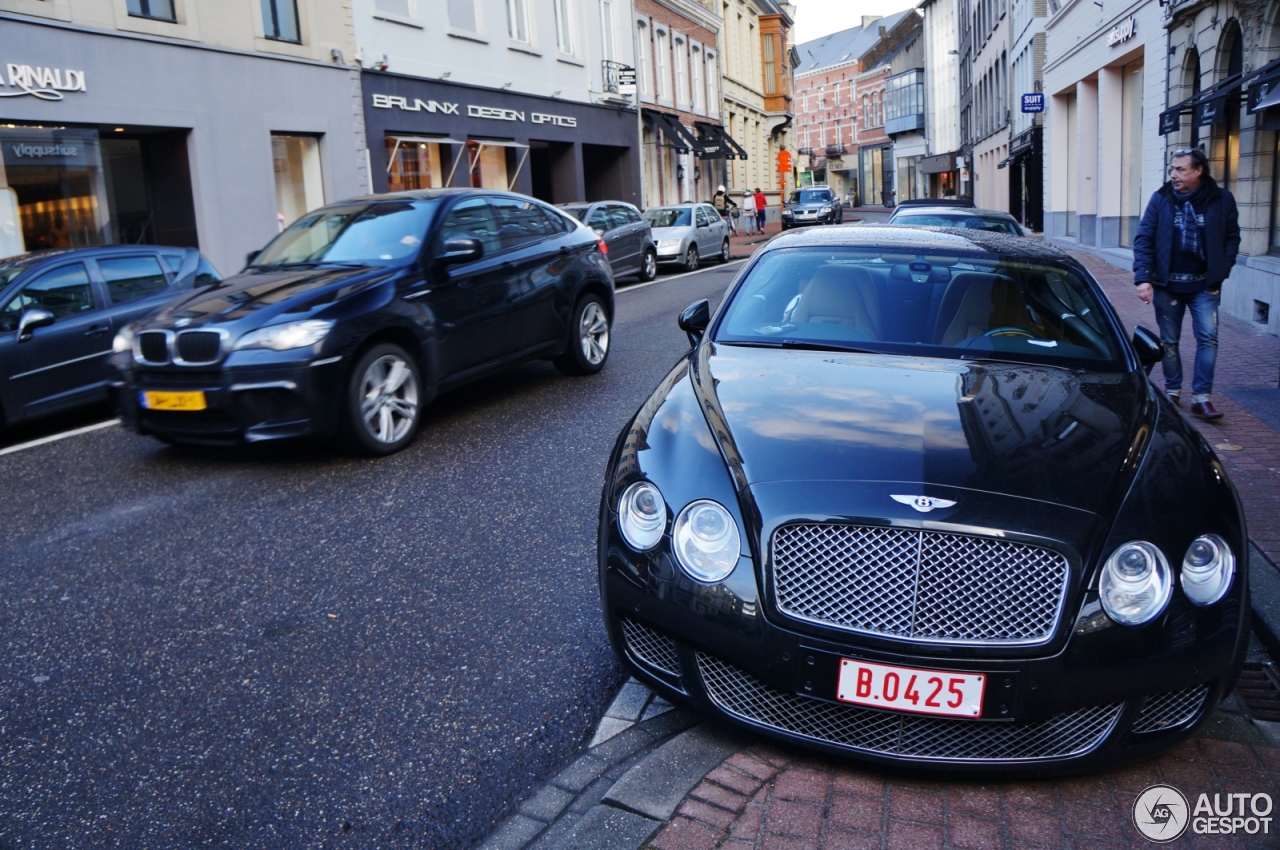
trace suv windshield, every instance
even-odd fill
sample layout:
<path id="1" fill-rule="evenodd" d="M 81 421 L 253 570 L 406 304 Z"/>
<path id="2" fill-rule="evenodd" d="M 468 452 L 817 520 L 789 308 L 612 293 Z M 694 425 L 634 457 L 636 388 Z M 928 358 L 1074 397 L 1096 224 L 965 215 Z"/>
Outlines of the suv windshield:
<path id="1" fill-rule="evenodd" d="M 652 228 L 659 228 L 681 226 L 688 226 L 690 222 L 690 208 L 654 208 L 645 211 L 644 216 Z"/>
<path id="2" fill-rule="evenodd" d="M 438 204 L 436 198 L 410 201 L 385 202 L 322 208 L 303 216 L 271 242 L 252 263 L 253 267 L 283 266 L 292 264 L 355 263 L 374 265 L 388 265 L 416 257 Z"/>
<path id="3" fill-rule="evenodd" d="M 1075 267 L 1017 260 L 980 253 L 929 255 L 898 254 L 888 245 L 883 248 L 802 248 L 774 250 L 757 262 L 733 294 L 714 335 L 717 343 L 788 347 L 856 348 L 891 354 L 953 358 L 999 359 L 1069 365 L 1073 361 L 1085 361 L 1094 369 L 1101 361 L 1122 369 L 1121 347 L 1092 287 Z"/>
<path id="4" fill-rule="evenodd" d="M 893 224 L 917 226 L 933 226 L 990 231 L 1020 236 L 1023 235 L 1015 221 L 1001 217 L 993 217 L 968 214 L 933 213 L 924 214 L 910 213 L 903 213 L 894 217 Z"/>
<path id="5" fill-rule="evenodd" d="M 793 192 L 790 203 L 795 204 L 825 203 L 831 201 L 832 196 L 830 191 L 825 189 L 807 189 Z"/>

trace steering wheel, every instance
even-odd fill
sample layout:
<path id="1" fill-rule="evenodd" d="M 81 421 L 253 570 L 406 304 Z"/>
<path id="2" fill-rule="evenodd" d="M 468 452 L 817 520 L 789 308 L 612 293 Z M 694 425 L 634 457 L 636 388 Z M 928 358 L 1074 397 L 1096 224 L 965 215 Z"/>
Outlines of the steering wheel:
<path id="1" fill-rule="evenodd" d="M 1038 338 L 1036 334 L 1030 332 L 1022 328 L 1011 326 L 1003 326 L 991 329 L 982 334 L 983 337 L 1008 336 L 1015 336 L 1033 339 Z"/>

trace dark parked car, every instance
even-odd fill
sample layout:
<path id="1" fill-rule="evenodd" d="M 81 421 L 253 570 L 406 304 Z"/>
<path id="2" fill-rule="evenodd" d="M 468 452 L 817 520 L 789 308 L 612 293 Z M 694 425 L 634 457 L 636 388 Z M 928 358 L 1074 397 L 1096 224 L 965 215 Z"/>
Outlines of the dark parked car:
<path id="1" fill-rule="evenodd" d="M 798 226 L 813 224 L 836 224 L 843 223 L 843 208 L 838 197 L 831 188 L 824 186 L 814 186 L 794 191 L 782 211 L 782 229 L 786 230 Z"/>
<path id="2" fill-rule="evenodd" d="M 136 245 L 40 251 L 0 260 L 0 424 L 10 424 L 82 405 L 106 401 L 109 396 L 111 339 L 127 323 L 156 309 L 180 293 L 221 279 L 213 266 L 194 249 Z"/>
<path id="3" fill-rule="evenodd" d="M 598 372 L 608 356 L 614 291 L 612 275 L 598 236 L 554 208 L 520 195 L 467 189 L 425 191 L 356 199 L 311 211 L 273 240 L 239 275 L 181 298 L 115 337 L 116 363 L 123 375 L 123 415 L 138 431 L 166 441 L 217 444 L 312 435 L 341 438 L 351 449 L 384 455 L 404 447 L 415 435 L 422 409 L 437 393 L 521 362 L 545 357 L 567 374 Z"/>
<path id="4" fill-rule="evenodd" d="M 1030 232 L 1024 229 L 1012 215 L 1006 212 L 969 208 L 957 205 L 938 206 L 914 205 L 896 207 L 887 223 L 892 225 L 945 227 L 972 230 L 982 230 L 1019 236 L 1031 236 Z"/>
<path id="5" fill-rule="evenodd" d="M 1249 609 L 1245 525 L 1237 496 L 1209 445 L 1148 380 L 1146 371 L 1163 356 L 1158 339 L 1140 328 L 1130 341 L 1097 284 L 1072 257 L 1040 242 L 981 232 L 930 231 L 879 226 L 782 235 L 752 257 L 712 318 L 706 300 L 692 305 L 679 320 L 694 344 L 621 433 L 608 466 L 600 513 L 598 567 L 604 614 L 614 646 L 634 674 L 662 694 L 766 735 L 879 762 L 1038 775 L 1096 769 L 1160 752 L 1191 735 L 1230 690 L 1243 662 Z"/>
<path id="6" fill-rule="evenodd" d="M 606 244 L 610 264 L 615 278 L 636 274 L 644 281 L 653 280 L 657 273 L 657 252 L 650 226 L 638 209 L 628 203 L 611 201 L 591 204 L 561 204 L 560 208 L 592 229 Z"/>

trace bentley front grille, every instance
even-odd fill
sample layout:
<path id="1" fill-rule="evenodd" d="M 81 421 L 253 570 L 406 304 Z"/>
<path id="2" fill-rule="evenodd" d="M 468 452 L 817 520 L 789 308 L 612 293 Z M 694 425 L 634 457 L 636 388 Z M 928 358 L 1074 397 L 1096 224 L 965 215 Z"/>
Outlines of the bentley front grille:
<path id="1" fill-rule="evenodd" d="M 1065 556 L 1047 548 L 1011 541 L 950 533 L 882 527 L 829 524 L 796 524 L 779 528 L 772 539 L 772 578 L 779 611 L 786 616 L 858 633 L 931 642 L 961 644 L 1034 644 L 1047 642 L 1053 636 L 1064 602 L 1069 570 Z"/>
<path id="2" fill-rule="evenodd" d="M 645 626 L 628 619 L 623 619 L 622 624 L 626 645 L 632 656 L 641 663 L 658 671 L 674 677 L 679 677 L 682 672 L 675 644 L 671 639 Z"/>
<path id="3" fill-rule="evenodd" d="M 1207 684 L 1179 691 L 1150 696 L 1145 699 L 1138 717 L 1131 730 L 1136 733 L 1154 732 L 1183 726 L 1194 720 L 1203 708 L 1209 689 Z"/>
<path id="4" fill-rule="evenodd" d="M 1122 707 L 1121 703 L 1084 708 L 1029 723 L 1004 723 L 895 714 L 814 700 L 774 689 L 739 668 L 707 654 L 698 653 L 698 666 L 708 697 L 726 713 L 760 725 L 831 744 L 883 755 L 958 761 L 1017 761 L 1066 758 L 1083 754 L 1095 749 L 1113 729 Z"/>

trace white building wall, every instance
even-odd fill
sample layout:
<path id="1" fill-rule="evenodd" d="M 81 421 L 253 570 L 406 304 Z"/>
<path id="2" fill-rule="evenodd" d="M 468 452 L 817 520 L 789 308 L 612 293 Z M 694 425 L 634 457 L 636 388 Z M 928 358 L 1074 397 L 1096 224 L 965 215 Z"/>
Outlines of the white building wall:
<path id="1" fill-rule="evenodd" d="M 925 7 L 924 28 L 925 50 L 926 116 L 929 152 L 933 154 L 949 153 L 960 149 L 958 69 L 958 44 L 958 0 L 934 0 Z"/>
<path id="2" fill-rule="evenodd" d="M 521 0 L 527 11 L 528 41 L 518 41 L 508 35 L 507 0 L 474 0 L 474 28 L 456 25 L 450 18 L 450 4 L 440 0 L 407 0 L 408 15 L 380 10 L 378 0 L 351 0 L 358 57 L 365 68 L 379 67 L 385 56 L 388 72 L 589 103 L 622 102 L 606 98 L 602 78 L 606 26 L 611 27 L 615 61 L 634 67 L 634 44 L 629 27 L 633 16 L 631 0 L 566 0 L 571 19 L 568 28 L 572 40 L 567 53 L 559 47 L 555 4 L 547 0 Z M 613 21 L 605 21 L 603 12 L 611 8 Z"/>

